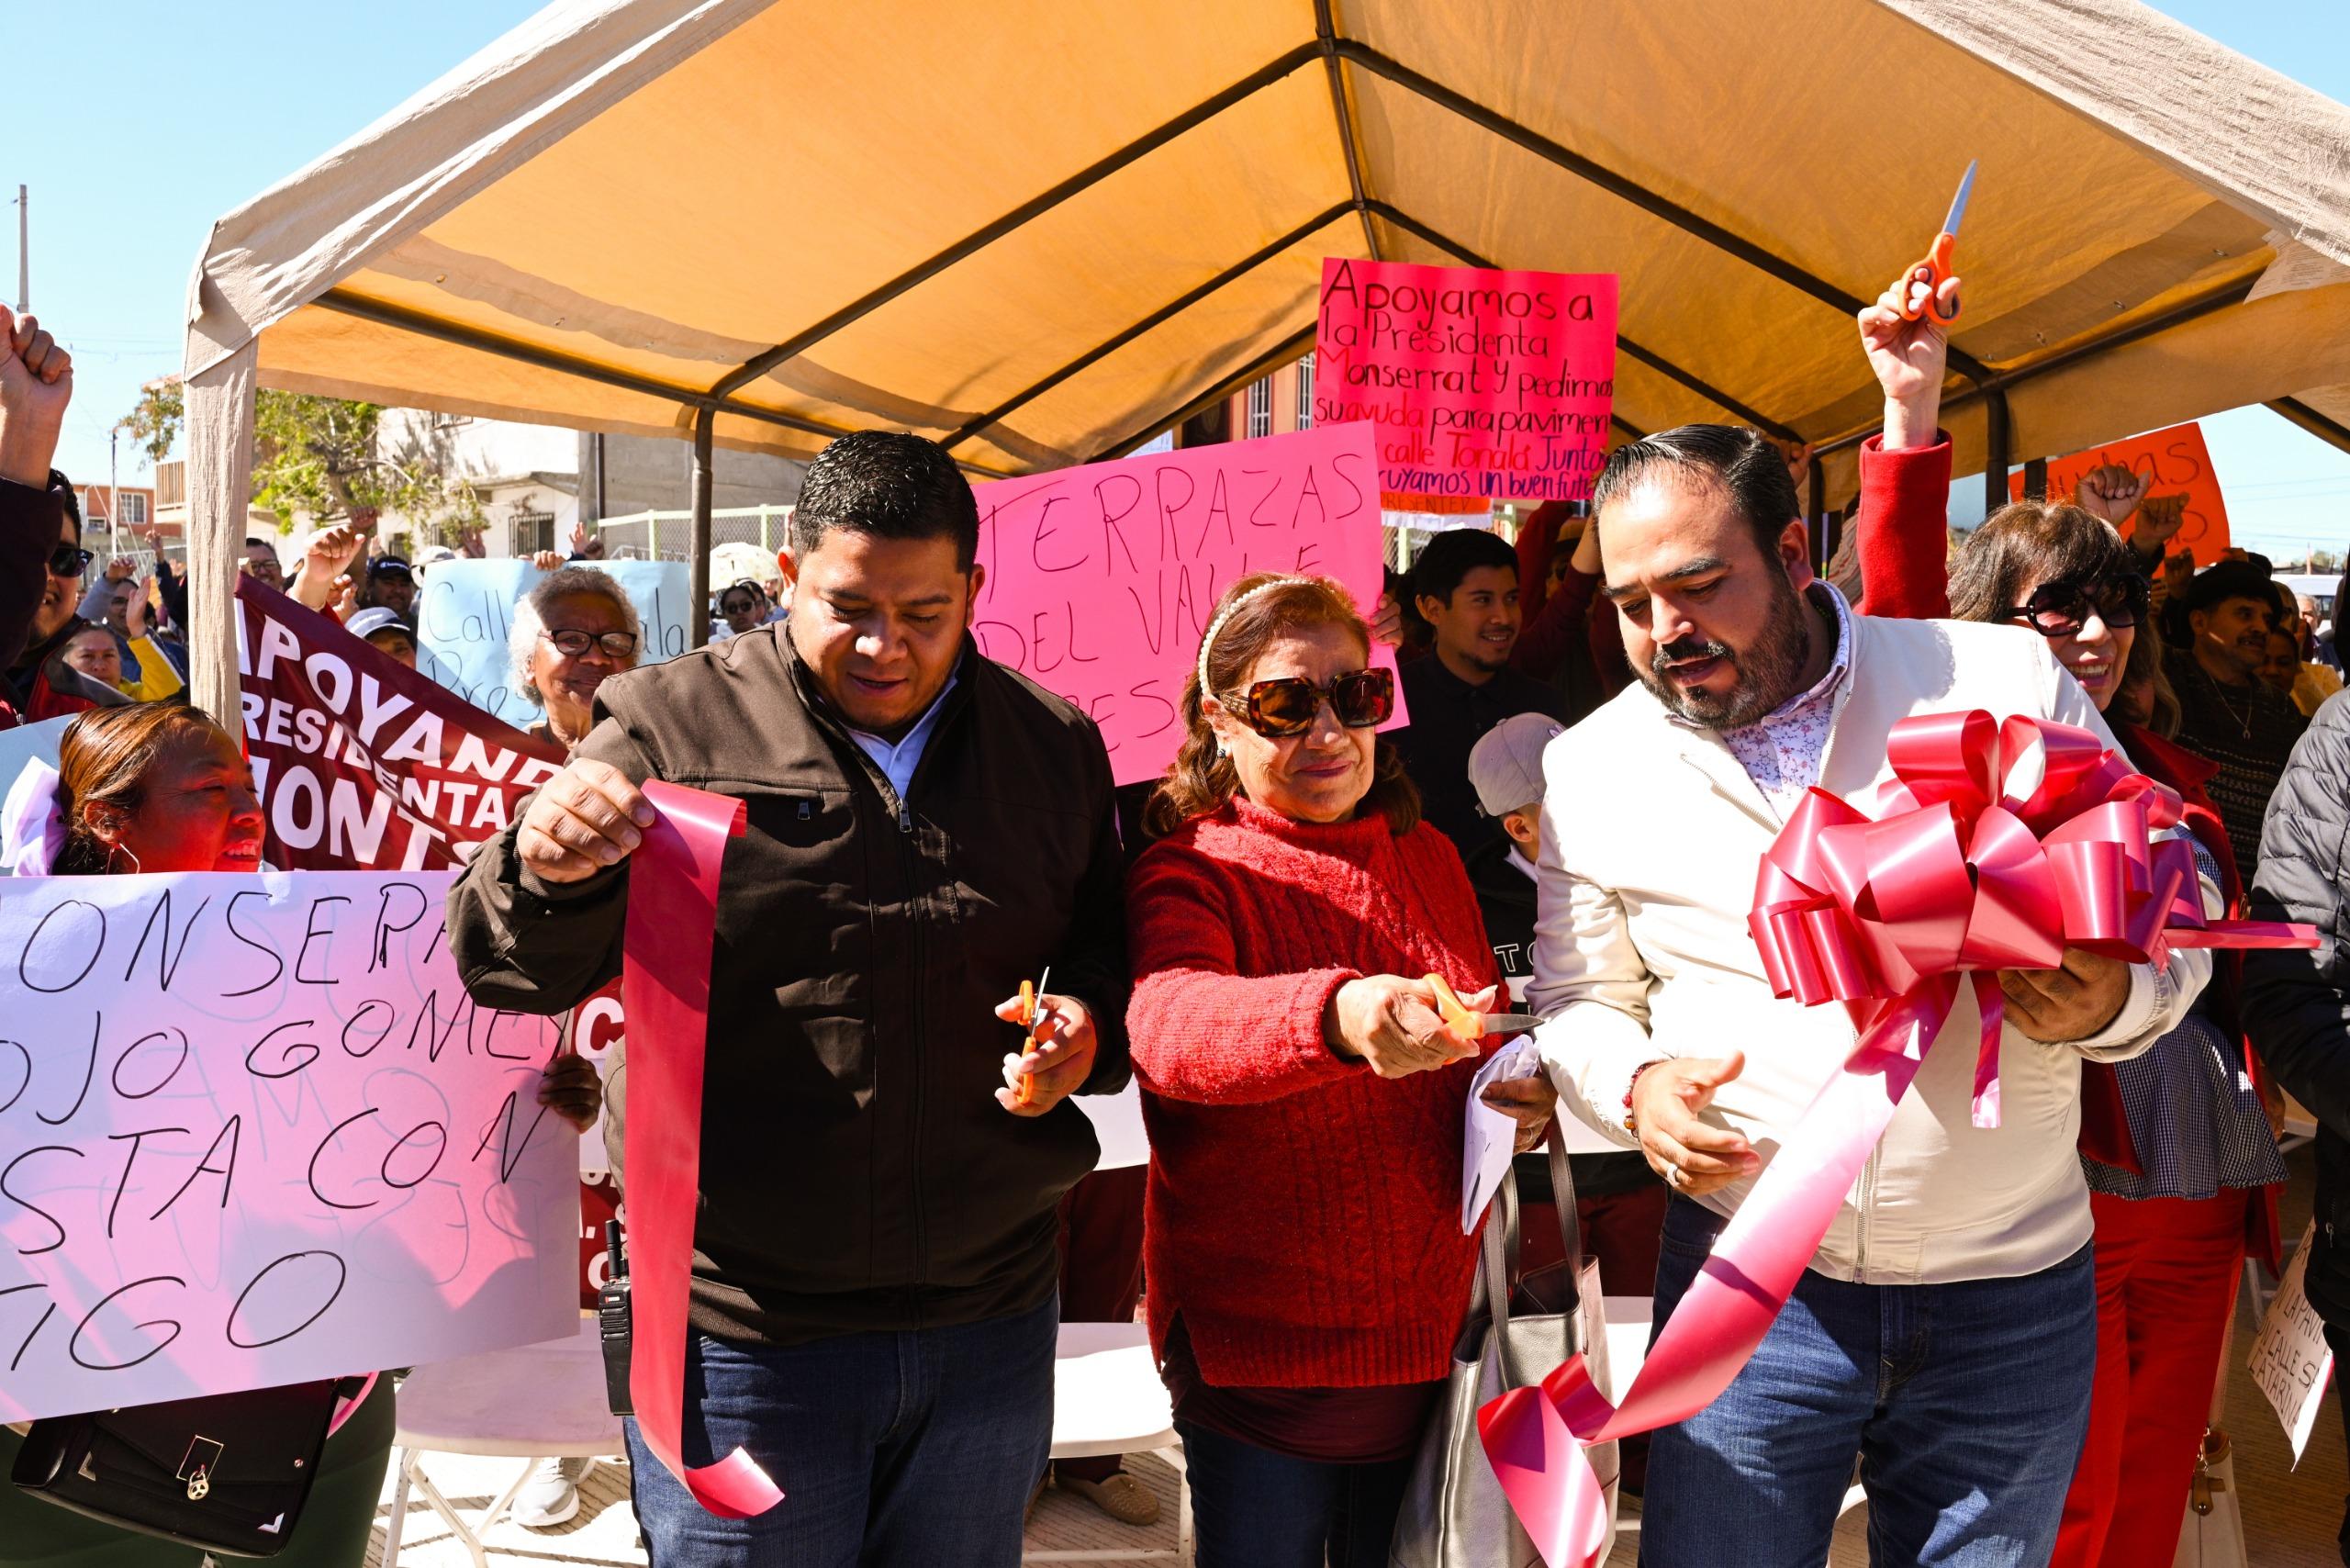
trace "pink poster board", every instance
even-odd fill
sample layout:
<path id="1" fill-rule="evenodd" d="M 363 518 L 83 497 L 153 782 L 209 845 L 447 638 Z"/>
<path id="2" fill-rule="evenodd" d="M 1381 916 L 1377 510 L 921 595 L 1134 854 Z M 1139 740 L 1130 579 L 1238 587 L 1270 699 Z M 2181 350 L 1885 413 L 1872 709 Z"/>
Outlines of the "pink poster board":
<path id="1" fill-rule="evenodd" d="M 556 1042 L 554 1020 L 476 1008 L 464 995 L 442 930 L 452 870 L 407 873 L 311 872 L 0 878 L 0 946 L 11 1000 L 0 1037 L 0 1420 L 13 1421 L 415 1365 L 568 1335 L 576 1326 L 578 1159 L 572 1127 L 536 1103 L 537 1080 Z"/>
<path id="2" fill-rule="evenodd" d="M 1384 583 L 1379 498 L 1370 427 L 1345 424 L 1254 441 L 1158 454 L 974 486 L 981 521 L 979 560 L 987 574 L 976 605 L 974 633 L 983 652 L 1076 703 L 1100 724 L 1118 784 L 1158 778 L 1179 749 L 1184 727 L 1178 703 L 1217 599 L 1235 579 L 1263 571 L 1323 575 L 1345 584 L 1368 619 Z M 1378 649 L 1378 662 L 1393 668 L 1391 651 Z"/>
<path id="3" fill-rule="evenodd" d="M 1587 499 L 1608 445 L 1614 386 L 1618 297 L 1617 274 L 1506 271 L 1327 258 L 1319 297 L 1314 389 L 1316 424 L 1367 420 L 1376 425 L 1380 489 L 1390 494 L 1530 502 Z"/>

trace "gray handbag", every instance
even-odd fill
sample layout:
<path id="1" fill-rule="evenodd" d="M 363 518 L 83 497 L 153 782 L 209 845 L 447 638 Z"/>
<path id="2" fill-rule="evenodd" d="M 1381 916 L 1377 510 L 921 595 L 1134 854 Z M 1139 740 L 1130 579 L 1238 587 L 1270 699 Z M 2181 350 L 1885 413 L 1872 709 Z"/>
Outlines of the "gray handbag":
<path id="1" fill-rule="evenodd" d="M 1514 1174 L 1504 1180 L 1488 1212 L 1468 1312 L 1455 1344 L 1448 1383 L 1415 1460 L 1391 1547 L 1390 1568 L 1543 1568 L 1539 1554 L 1516 1520 L 1481 1446 L 1476 1421 L 1479 1407 L 1510 1389 L 1536 1383 L 1579 1349 L 1585 1350 L 1599 1387 L 1610 1388 L 1606 1358 L 1605 1321 L 1596 1264 L 1583 1261 L 1573 1187 L 1561 1131 L 1554 1117 L 1549 1135 L 1548 1158 L 1566 1261 L 1509 1285 L 1520 1257 L 1520 1212 Z M 1612 1440 L 1586 1450 L 1608 1495 L 1611 1544 L 1618 1465 L 1617 1445 Z"/>

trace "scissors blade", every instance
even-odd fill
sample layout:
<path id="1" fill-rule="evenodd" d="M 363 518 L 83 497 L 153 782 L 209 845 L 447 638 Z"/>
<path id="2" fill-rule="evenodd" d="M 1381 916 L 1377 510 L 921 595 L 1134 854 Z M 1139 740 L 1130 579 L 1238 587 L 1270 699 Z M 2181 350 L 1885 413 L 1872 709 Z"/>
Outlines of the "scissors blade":
<path id="1" fill-rule="evenodd" d="M 1978 161 L 1970 161 L 1956 191 L 1942 231 L 1955 236 L 1958 232 L 1969 201 Z"/>
<path id="2" fill-rule="evenodd" d="M 1481 1016 L 1481 1025 L 1487 1035 L 1506 1034 L 1529 1031 L 1541 1022 L 1536 1015 L 1520 1013 L 1507 1014 L 1485 1014 Z"/>

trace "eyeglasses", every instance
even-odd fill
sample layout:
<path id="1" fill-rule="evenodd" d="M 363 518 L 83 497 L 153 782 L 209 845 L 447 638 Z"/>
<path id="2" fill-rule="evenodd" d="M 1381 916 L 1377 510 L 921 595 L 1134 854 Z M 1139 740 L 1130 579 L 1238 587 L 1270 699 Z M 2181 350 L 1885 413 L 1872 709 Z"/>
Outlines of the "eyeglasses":
<path id="1" fill-rule="evenodd" d="M 594 646 L 599 646 L 607 655 L 615 658 L 627 657 L 634 652 L 638 642 L 636 634 L 624 632 L 609 632 L 599 634 L 574 629 L 542 631 L 541 635 L 566 656 L 576 657 L 584 655 Z"/>
<path id="2" fill-rule="evenodd" d="M 2040 635 L 2053 638 L 2076 634 L 2086 624 L 2092 610 L 2109 630 L 2131 629 L 2146 614 L 2150 589 L 2146 579 L 2134 574 L 2121 574 L 2085 582 L 2052 582 L 2036 588 L 2026 604 L 2010 608 L 2005 619 L 2026 621 Z"/>
<path id="3" fill-rule="evenodd" d="M 52 575 L 62 577 L 81 577 L 94 557 L 93 552 L 73 546 L 60 545 L 53 551 L 47 563 L 48 571 Z"/>
<path id="4" fill-rule="evenodd" d="M 1311 729 L 1326 697 L 1339 722 L 1347 728 L 1374 727 L 1384 722 L 1393 712 L 1394 676 L 1387 669 L 1371 669 L 1337 677 L 1326 685 L 1317 685 L 1301 677 L 1255 681 L 1241 697 L 1220 696 L 1218 700 L 1242 718 L 1253 731 L 1268 738 L 1286 738 L 1303 734 Z"/>

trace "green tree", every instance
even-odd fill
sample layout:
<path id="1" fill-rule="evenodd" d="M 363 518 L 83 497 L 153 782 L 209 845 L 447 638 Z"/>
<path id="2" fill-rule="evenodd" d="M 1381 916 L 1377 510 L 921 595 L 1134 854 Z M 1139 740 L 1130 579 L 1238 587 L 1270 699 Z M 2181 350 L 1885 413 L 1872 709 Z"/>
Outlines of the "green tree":
<path id="1" fill-rule="evenodd" d="M 297 515 L 307 515 L 321 526 L 390 509 L 414 521 L 420 534 L 450 543 L 463 529 L 480 526 L 484 517 L 478 496 L 457 470 L 449 442 L 422 424 L 412 425 L 397 442 L 383 431 L 381 405 L 271 389 L 257 393 L 251 499 L 276 514 L 287 532 Z M 185 420 L 181 386 L 167 381 L 145 388 L 138 404 L 119 422 L 153 462 L 168 457 Z"/>

